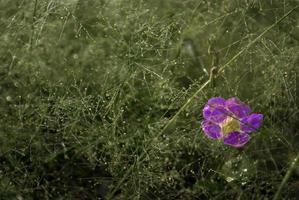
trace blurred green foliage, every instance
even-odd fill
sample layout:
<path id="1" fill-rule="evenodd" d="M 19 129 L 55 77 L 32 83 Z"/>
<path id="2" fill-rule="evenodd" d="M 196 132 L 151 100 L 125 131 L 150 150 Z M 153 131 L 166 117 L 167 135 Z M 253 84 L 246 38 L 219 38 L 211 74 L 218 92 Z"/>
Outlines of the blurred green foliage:
<path id="1" fill-rule="evenodd" d="M 299 3 L 295 0 L 286 1 L 226 0 L 222 1 L 208 0 L 150 0 L 71 0 L 15 1 L 1 0 L 0 5 L 0 199 L 104 199 L 107 195 L 114 199 L 272 199 L 289 165 L 299 150 L 298 92 L 299 80 L 299 13 L 298 9 L 271 30 L 227 68 L 215 81 L 203 90 L 170 128 L 160 138 L 156 136 L 194 92 L 209 78 L 208 74 L 212 67 L 220 67 L 256 38 L 264 29 L 271 25 Z M 237 97 L 249 104 L 255 112 L 263 113 L 265 117 L 264 124 L 260 130 L 252 135 L 250 143 L 243 149 L 237 150 L 205 137 L 200 128 L 201 110 L 206 101 L 212 96 Z M 281 195 L 287 199 L 297 199 L 299 194 L 299 166 Z M 142 160 L 141 154 L 147 155 Z"/>

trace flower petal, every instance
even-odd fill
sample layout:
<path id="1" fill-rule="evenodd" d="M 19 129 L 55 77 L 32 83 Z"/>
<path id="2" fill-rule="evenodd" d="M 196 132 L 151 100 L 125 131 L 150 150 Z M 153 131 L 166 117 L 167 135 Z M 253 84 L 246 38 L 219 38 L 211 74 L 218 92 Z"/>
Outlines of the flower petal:
<path id="1" fill-rule="evenodd" d="M 219 107 L 219 106 L 223 107 L 225 104 L 226 100 L 224 98 L 220 97 L 213 97 L 209 99 L 207 105 L 209 105 L 215 107 Z"/>
<path id="2" fill-rule="evenodd" d="M 241 119 L 241 131 L 245 133 L 249 133 L 255 131 L 261 126 L 263 120 L 263 116 L 262 114 L 258 114 L 254 113 L 250 115 Z"/>
<path id="3" fill-rule="evenodd" d="M 221 97 L 212 97 L 205 106 L 203 110 L 203 115 L 206 120 L 212 121 L 216 123 L 219 123 L 226 119 L 227 115 L 227 111 L 224 106 L 225 106 L 225 99 Z"/>
<path id="4" fill-rule="evenodd" d="M 206 120 L 202 122 L 202 127 L 205 134 L 209 137 L 213 139 L 218 139 L 222 137 L 221 129 L 220 126 L 217 125 L 210 121 L 206 121 Z"/>
<path id="5" fill-rule="evenodd" d="M 250 140 L 250 136 L 247 133 L 233 132 L 231 133 L 224 138 L 224 144 L 236 147 L 237 148 L 242 147 Z"/>
<path id="6" fill-rule="evenodd" d="M 214 109 L 210 108 L 205 108 L 204 111 L 204 118 L 208 120 L 208 121 L 212 121 L 217 124 L 218 124 L 224 121 L 229 115 L 227 112 L 227 110 L 223 108 L 218 108 Z M 208 111 L 208 115 L 207 113 Z"/>
<path id="7" fill-rule="evenodd" d="M 234 97 L 227 100 L 226 99 L 225 105 L 228 110 L 234 115 L 238 118 L 242 118 L 245 117 L 251 113 L 251 110 L 249 106 L 239 100 L 238 98 Z"/>

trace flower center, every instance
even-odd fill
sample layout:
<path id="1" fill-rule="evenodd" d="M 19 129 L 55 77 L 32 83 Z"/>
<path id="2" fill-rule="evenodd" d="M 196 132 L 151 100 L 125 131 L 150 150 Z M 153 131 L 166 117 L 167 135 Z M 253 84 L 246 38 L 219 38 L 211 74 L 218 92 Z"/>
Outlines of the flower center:
<path id="1" fill-rule="evenodd" d="M 221 127 L 221 128 L 223 135 L 226 135 L 232 132 L 236 131 L 240 131 L 240 124 L 238 120 L 231 117 L 228 117 L 222 122 Z"/>

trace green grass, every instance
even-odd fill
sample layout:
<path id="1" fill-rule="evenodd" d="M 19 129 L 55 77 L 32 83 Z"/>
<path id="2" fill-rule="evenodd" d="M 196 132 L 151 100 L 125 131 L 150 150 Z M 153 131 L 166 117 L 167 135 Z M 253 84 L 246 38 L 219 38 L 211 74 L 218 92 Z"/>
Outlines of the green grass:
<path id="1" fill-rule="evenodd" d="M 299 166 L 294 162 L 299 150 L 299 94 L 299 2 L 295 0 L 283 1 L 227 0 L 223 1 L 169 0 L 73 0 L 15 1 L 1 0 L 0 5 L 0 199 L 200 199 L 272 199 L 276 194 L 285 199 L 296 199 L 299 195 Z M 251 141 L 242 149 L 235 149 L 205 137 L 200 126 L 203 105 L 213 96 L 231 97 L 236 96 L 250 105 L 255 112 L 264 114 L 264 124 L 252 137 Z"/>

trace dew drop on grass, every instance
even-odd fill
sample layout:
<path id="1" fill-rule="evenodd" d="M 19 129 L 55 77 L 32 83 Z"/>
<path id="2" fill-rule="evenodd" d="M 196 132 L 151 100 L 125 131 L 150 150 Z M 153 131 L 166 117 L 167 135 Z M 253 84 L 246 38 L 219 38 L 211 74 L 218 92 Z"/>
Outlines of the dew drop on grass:
<path id="1" fill-rule="evenodd" d="M 230 177 L 226 177 L 226 180 L 228 183 L 234 181 L 234 178 Z"/>
<path id="2" fill-rule="evenodd" d="M 11 96 L 7 96 L 6 99 L 7 102 L 11 102 L 12 101 L 12 97 Z"/>

